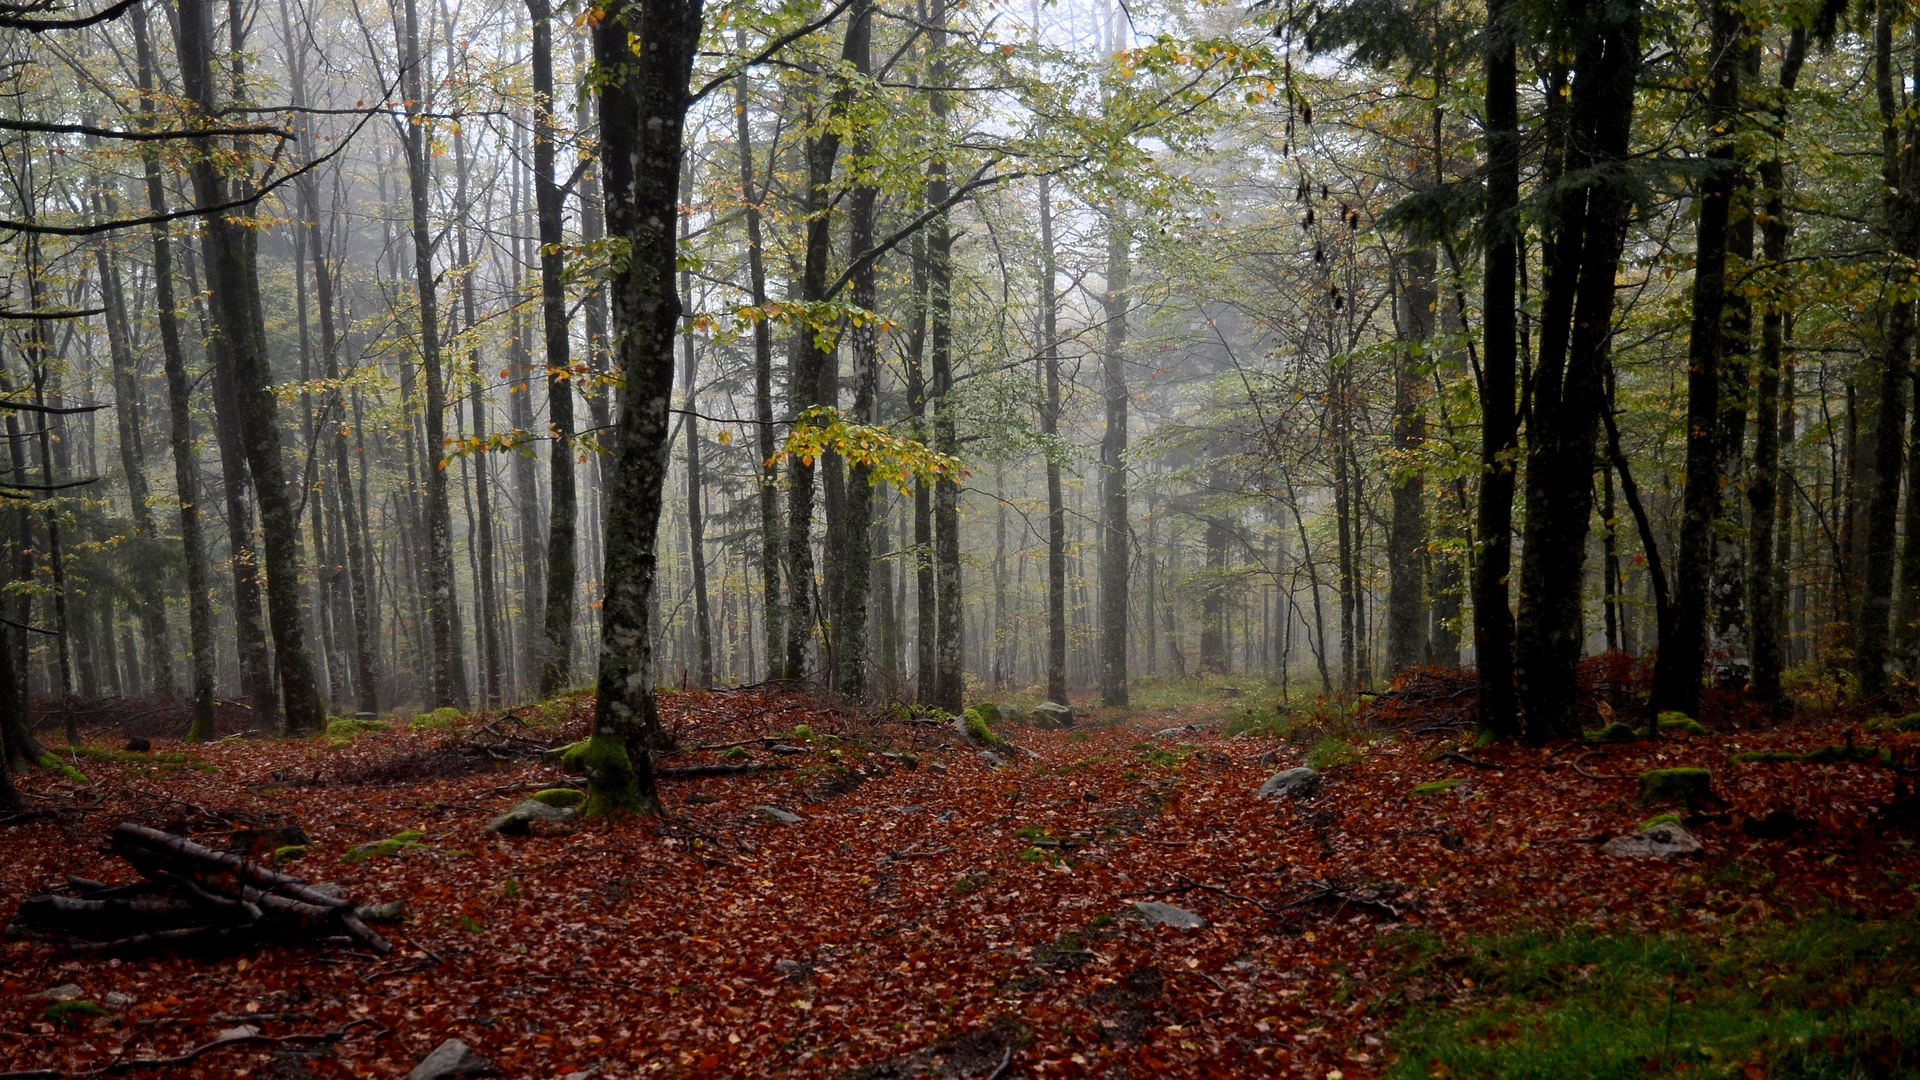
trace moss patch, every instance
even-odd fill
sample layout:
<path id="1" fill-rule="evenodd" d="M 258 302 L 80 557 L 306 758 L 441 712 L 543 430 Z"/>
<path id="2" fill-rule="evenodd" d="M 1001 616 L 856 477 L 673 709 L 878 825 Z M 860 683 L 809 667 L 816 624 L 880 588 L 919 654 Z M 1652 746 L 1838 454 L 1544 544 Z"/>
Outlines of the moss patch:
<path id="1" fill-rule="evenodd" d="M 1648 771 L 1641 776 L 1641 797 L 1644 802 L 1675 800 L 1692 804 L 1710 797 L 1712 778 L 1711 771 L 1703 768 L 1673 768 Z"/>
<path id="2" fill-rule="evenodd" d="M 322 734 L 334 745 L 346 745 L 362 734 L 388 732 L 392 730 L 393 725 L 387 721 L 344 718 L 336 718 L 328 723 Z"/>
<path id="3" fill-rule="evenodd" d="M 1658 714 L 1657 723 L 1659 731 L 1701 736 L 1712 735 L 1711 730 L 1685 714 L 1677 711 L 1669 711 Z"/>
<path id="4" fill-rule="evenodd" d="M 1409 794 L 1414 797 L 1425 797 L 1442 794 L 1461 786 L 1467 781 L 1463 778 L 1449 778 L 1420 784 L 1411 789 Z"/>
<path id="5" fill-rule="evenodd" d="M 1621 742 L 1632 741 L 1640 737 L 1639 732 L 1626 722 L 1616 721 L 1597 731 L 1588 733 L 1587 737 L 1590 741 L 1601 742 Z"/>
<path id="6" fill-rule="evenodd" d="M 1637 830 L 1643 832 L 1662 825 L 1678 825 L 1683 824 L 1680 815 L 1671 813 L 1663 813 L 1650 818 L 1640 824 Z"/>
<path id="7" fill-rule="evenodd" d="M 59 757 L 56 753 L 49 751 L 38 760 L 37 764 L 42 768 L 76 784 L 85 785 L 90 783 L 85 774 Z"/>
<path id="8" fill-rule="evenodd" d="M 275 863 L 285 863 L 294 861 L 305 856 L 308 852 L 308 845 L 286 845 L 273 850 L 272 858 Z"/>
<path id="9" fill-rule="evenodd" d="M 408 724 L 409 730 L 444 730 L 450 728 L 462 715 L 458 709 L 449 706 L 440 708 L 414 717 Z"/>
<path id="10" fill-rule="evenodd" d="M 376 856 L 399 857 L 412 850 L 423 849 L 428 846 L 420 842 L 424 837 L 424 833 L 417 831 L 404 831 L 387 839 L 358 845 L 348 851 L 343 857 L 346 862 L 356 864 Z"/>
<path id="11" fill-rule="evenodd" d="M 1799 754 L 1783 751 L 1750 751 L 1732 755 L 1730 760 L 1736 763 L 1795 762 L 1801 759 Z"/>
<path id="12" fill-rule="evenodd" d="M 562 787 L 546 789 L 536 792 L 529 796 L 529 800 L 548 806 L 560 808 L 573 808 L 579 806 L 587 800 L 587 794 L 579 789 Z"/>
<path id="13" fill-rule="evenodd" d="M 1344 765 L 1355 764 L 1362 760 L 1362 752 L 1354 743 L 1336 736 L 1328 736 L 1315 744 L 1304 757 L 1304 765 L 1321 773 Z"/>
<path id="14" fill-rule="evenodd" d="M 643 792 L 624 741 L 616 736 L 595 735 L 589 739 L 568 749 L 562 760 L 570 770 L 582 773 L 588 778 L 587 796 L 580 808 L 581 815 L 588 817 L 616 817 L 658 811 L 657 799 L 651 791 Z"/>
<path id="15" fill-rule="evenodd" d="M 80 1027 L 89 1022 L 92 1018 L 112 1015 L 111 1009 L 91 1001 L 77 1000 L 57 1003 L 48 1006 L 42 1015 L 45 1020 L 63 1027 Z"/>
<path id="16" fill-rule="evenodd" d="M 1819 747 L 1803 756 L 1803 761 L 1820 764 L 1858 763 L 1869 764 L 1892 764 L 1891 750 L 1848 743 L 1843 745 L 1830 745 Z"/>

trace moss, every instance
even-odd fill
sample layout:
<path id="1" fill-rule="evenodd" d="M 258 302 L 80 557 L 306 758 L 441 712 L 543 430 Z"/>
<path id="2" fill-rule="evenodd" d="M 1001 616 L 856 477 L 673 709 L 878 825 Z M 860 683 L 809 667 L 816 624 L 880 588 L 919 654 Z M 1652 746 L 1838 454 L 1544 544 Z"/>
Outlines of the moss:
<path id="1" fill-rule="evenodd" d="M 970 708 L 967 712 L 976 713 L 988 726 L 1002 722 L 1003 717 L 999 706 L 992 702 L 980 702 Z"/>
<path id="2" fill-rule="evenodd" d="M 722 761 L 736 762 L 750 759 L 752 755 L 744 746 L 734 746 L 723 751 L 718 755 Z"/>
<path id="3" fill-rule="evenodd" d="M 1416 797 L 1423 797 L 1441 794 L 1454 789 L 1462 785 L 1466 782 L 1464 778 L 1450 778 L 1420 784 L 1411 789 L 1410 795 Z"/>
<path id="4" fill-rule="evenodd" d="M 1638 731 L 1625 722 L 1616 721 L 1599 730 L 1587 734 L 1588 741 L 1603 742 L 1622 742 L 1635 740 L 1640 737 Z"/>
<path id="5" fill-rule="evenodd" d="M 436 709 L 431 712 L 415 716 L 408 724 L 409 730 L 444 730 L 450 728 L 462 715 L 458 709 L 449 706 Z"/>
<path id="6" fill-rule="evenodd" d="M 809 743 L 816 737 L 813 730 L 809 725 L 801 724 L 795 726 L 790 733 L 790 738 L 796 742 Z"/>
<path id="7" fill-rule="evenodd" d="M 275 863 L 287 863 L 303 857 L 308 853 L 308 846 L 295 844 L 279 847 L 273 853 L 272 858 Z"/>
<path id="8" fill-rule="evenodd" d="M 1676 711 L 1666 711 L 1658 714 L 1657 725 L 1660 731 L 1700 736 L 1711 735 L 1712 731 L 1684 713 Z"/>
<path id="9" fill-rule="evenodd" d="M 1673 768 L 1652 770 L 1641 775 L 1642 801 L 1674 800 L 1694 803 L 1711 796 L 1712 772 L 1703 768 Z"/>
<path id="10" fill-rule="evenodd" d="M 1652 817 L 1640 823 L 1637 830 L 1643 832 L 1662 825 L 1679 825 L 1683 823 L 1680 815 L 1672 813 L 1663 813 Z"/>
<path id="11" fill-rule="evenodd" d="M 643 791 L 624 741 L 616 736 L 596 734 L 583 744 L 577 744 L 562 758 L 588 778 L 587 798 L 580 808 L 581 815 L 587 817 L 615 817 L 659 811 L 657 799 L 652 791 Z"/>
<path id="12" fill-rule="evenodd" d="M 1811 763 L 1832 764 L 1852 762 L 1870 764 L 1892 764 L 1892 752 L 1887 749 L 1857 745 L 1850 742 L 1843 745 L 1828 745 L 1817 748 L 1804 755 L 1803 760 Z"/>
<path id="13" fill-rule="evenodd" d="M 104 1006 L 91 1001 L 77 1000 L 56 1003 L 48 1006 L 43 1013 L 43 1019 L 64 1027 L 78 1027 L 84 1025 L 93 1017 L 112 1016 L 111 1010 Z"/>
<path id="14" fill-rule="evenodd" d="M 1914 713 L 1903 717 L 1886 721 L 1882 726 L 1883 730 L 1894 732 L 1913 732 L 1920 731 L 1920 713 Z"/>
<path id="15" fill-rule="evenodd" d="M 1323 772 L 1338 767 L 1357 763 L 1363 758 L 1359 749 L 1347 741 L 1334 735 L 1322 739 L 1309 750 L 1304 759 L 1305 766 Z"/>
<path id="16" fill-rule="evenodd" d="M 1738 763 L 1782 762 L 1796 762 L 1801 760 L 1801 756 L 1795 753 L 1783 751 L 1750 751 L 1732 755 L 1731 761 Z"/>
<path id="17" fill-rule="evenodd" d="M 989 723 L 976 706 L 968 709 L 961 715 L 969 738 L 982 745 L 991 748 L 1003 745 L 1003 741 L 992 730 Z"/>
<path id="18" fill-rule="evenodd" d="M 392 724 L 386 721 L 345 718 L 336 718 L 328 723 L 323 733 L 327 739 L 338 742 L 349 742 L 361 734 L 392 731 Z"/>
<path id="19" fill-rule="evenodd" d="M 586 801 L 587 794 L 575 788 L 560 787 L 541 790 L 530 795 L 528 800 L 552 807 L 563 808 L 577 807 Z"/>
<path id="20" fill-rule="evenodd" d="M 76 784 L 86 785 L 91 782 L 80 770 L 61 759 L 56 753 L 49 751 L 40 758 L 37 765 Z"/>
<path id="21" fill-rule="evenodd" d="M 424 833 L 410 830 L 399 833 L 388 839 L 358 845 L 348 851 L 343 857 L 347 863 L 359 863 L 376 856 L 399 857 L 411 850 L 426 848 L 420 841 L 424 838 Z"/>

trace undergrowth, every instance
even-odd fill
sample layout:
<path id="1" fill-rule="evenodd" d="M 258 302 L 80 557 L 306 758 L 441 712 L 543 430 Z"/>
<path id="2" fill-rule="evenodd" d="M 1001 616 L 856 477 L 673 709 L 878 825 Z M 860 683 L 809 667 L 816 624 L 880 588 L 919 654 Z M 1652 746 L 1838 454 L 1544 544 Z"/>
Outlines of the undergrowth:
<path id="1" fill-rule="evenodd" d="M 1723 941 L 1676 935 L 1531 934 L 1456 945 L 1425 936 L 1408 941 L 1408 980 L 1448 979 L 1461 990 L 1466 1006 L 1415 1005 L 1393 1035 L 1399 1059 L 1389 1077 L 1474 1077 L 1637 1078 L 1649 1076 L 1824 1078 L 1911 1075 L 1920 1068 L 1920 1000 L 1911 989 L 1920 981 L 1920 920 L 1911 914 L 1881 924 L 1835 915 L 1770 926 Z"/>

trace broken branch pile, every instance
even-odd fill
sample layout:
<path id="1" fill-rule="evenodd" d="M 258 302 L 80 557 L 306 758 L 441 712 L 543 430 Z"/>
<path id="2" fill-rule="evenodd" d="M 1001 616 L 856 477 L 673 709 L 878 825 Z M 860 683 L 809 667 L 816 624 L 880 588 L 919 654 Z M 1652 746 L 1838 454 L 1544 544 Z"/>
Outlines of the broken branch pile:
<path id="1" fill-rule="evenodd" d="M 81 896 L 42 895 L 23 900 L 7 934 L 58 941 L 88 952 L 119 952 L 225 943 L 238 944 L 266 938 L 309 942 L 343 935 L 384 956 L 392 946 L 362 921 L 353 902 L 269 869 L 239 855 L 216 851 L 177 835 L 126 822 L 113 829 L 109 850 L 131 864 L 147 880 L 122 887 L 70 876 L 68 881 Z"/>

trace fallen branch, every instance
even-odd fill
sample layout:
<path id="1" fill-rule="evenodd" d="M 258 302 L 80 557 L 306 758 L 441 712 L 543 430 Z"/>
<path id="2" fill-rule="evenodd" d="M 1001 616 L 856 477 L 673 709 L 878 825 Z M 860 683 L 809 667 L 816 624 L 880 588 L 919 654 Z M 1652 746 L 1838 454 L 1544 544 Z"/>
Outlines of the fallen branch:
<path id="1" fill-rule="evenodd" d="M 1523 767 L 1503 764 L 1473 757 L 1457 751 L 1447 751 L 1435 757 L 1435 761 L 1454 761 L 1472 767 L 1487 770 L 1499 770 L 1503 771 L 1510 768 Z"/>
<path id="2" fill-rule="evenodd" d="M 1588 757 L 1604 753 L 1603 751 L 1591 750 L 1576 758 L 1570 763 L 1571 767 L 1577 774 L 1589 779 L 1600 781 L 1625 781 L 1635 779 L 1631 777 L 1612 776 L 1589 772 L 1581 767 L 1581 762 Z"/>
<path id="3" fill-rule="evenodd" d="M 789 766 L 765 763 L 742 763 L 738 764 L 708 764 L 662 768 L 654 771 L 655 779 L 685 779 L 716 776 L 736 775 L 789 770 Z"/>

